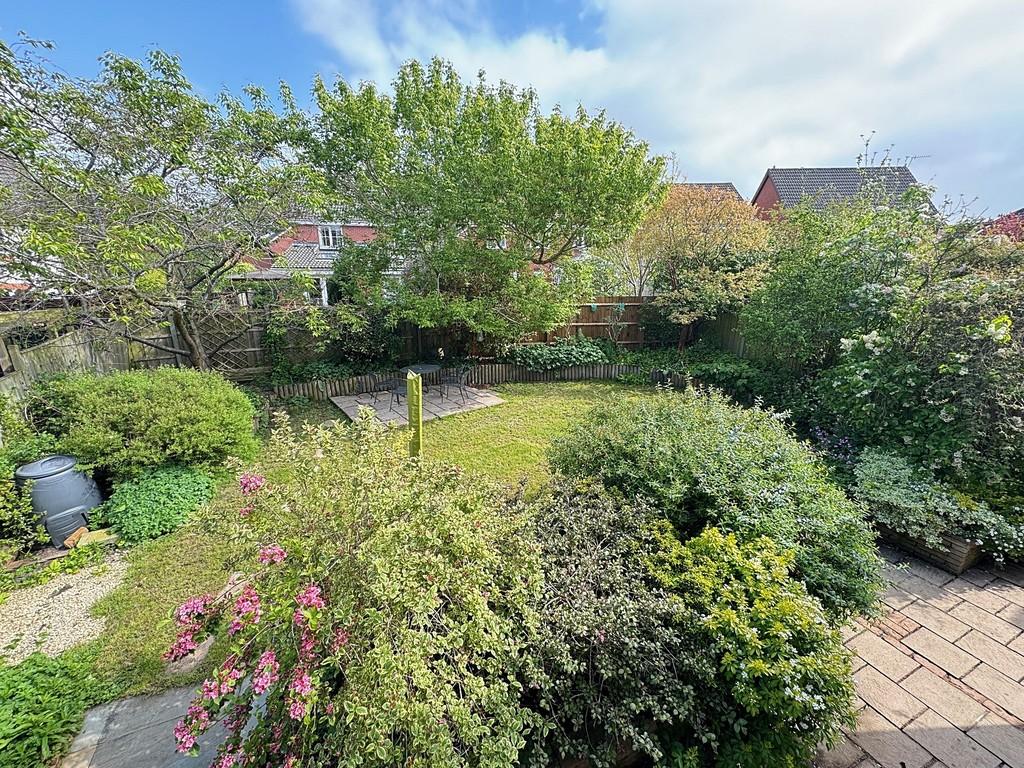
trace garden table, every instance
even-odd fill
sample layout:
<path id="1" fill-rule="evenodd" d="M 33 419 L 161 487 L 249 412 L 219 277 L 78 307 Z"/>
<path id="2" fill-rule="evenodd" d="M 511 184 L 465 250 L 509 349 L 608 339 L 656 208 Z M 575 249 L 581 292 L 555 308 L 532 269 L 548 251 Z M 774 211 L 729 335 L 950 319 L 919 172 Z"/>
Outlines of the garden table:
<path id="1" fill-rule="evenodd" d="M 436 364 L 415 364 L 401 368 L 400 370 L 406 373 L 411 372 L 421 376 L 425 376 L 440 370 L 440 365 Z"/>

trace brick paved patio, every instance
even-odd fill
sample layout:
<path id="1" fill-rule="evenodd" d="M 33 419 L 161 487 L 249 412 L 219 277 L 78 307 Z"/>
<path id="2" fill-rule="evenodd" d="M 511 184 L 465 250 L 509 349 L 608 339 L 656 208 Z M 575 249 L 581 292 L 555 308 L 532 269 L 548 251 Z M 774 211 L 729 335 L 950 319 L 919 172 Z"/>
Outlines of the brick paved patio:
<path id="1" fill-rule="evenodd" d="M 884 550 L 890 586 L 884 597 L 886 615 L 873 623 L 859 623 L 847 632 L 846 643 L 857 654 L 854 676 L 860 710 L 858 728 L 839 745 L 816 760 L 818 768 L 1024 768 L 1024 568 L 1015 565 L 1003 570 L 975 568 L 958 577 L 892 550 Z"/>

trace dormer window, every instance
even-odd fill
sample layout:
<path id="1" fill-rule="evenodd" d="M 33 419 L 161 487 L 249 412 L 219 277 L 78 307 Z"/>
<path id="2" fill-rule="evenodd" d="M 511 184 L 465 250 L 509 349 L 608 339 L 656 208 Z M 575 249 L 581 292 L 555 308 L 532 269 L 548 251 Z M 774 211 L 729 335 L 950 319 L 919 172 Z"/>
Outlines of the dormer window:
<path id="1" fill-rule="evenodd" d="M 336 249 L 339 247 L 342 237 L 341 227 L 337 226 L 319 226 L 319 240 L 321 249 Z"/>

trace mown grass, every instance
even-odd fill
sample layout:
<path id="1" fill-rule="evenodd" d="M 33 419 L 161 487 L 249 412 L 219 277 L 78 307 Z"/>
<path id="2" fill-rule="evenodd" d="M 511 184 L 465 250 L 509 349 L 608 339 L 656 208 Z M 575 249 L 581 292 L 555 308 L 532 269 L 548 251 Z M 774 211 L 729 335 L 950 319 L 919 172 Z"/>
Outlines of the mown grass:
<path id="1" fill-rule="evenodd" d="M 428 422 L 424 425 L 425 455 L 429 458 L 439 459 L 504 482 L 516 482 L 525 477 L 534 488 L 548 477 L 545 453 L 550 441 L 597 404 L 616 400 L 642 390 L 617 383 L 566 382 L 549 384 L 515 384 L 498 387 L 497 391 L 506 404 Z"/>

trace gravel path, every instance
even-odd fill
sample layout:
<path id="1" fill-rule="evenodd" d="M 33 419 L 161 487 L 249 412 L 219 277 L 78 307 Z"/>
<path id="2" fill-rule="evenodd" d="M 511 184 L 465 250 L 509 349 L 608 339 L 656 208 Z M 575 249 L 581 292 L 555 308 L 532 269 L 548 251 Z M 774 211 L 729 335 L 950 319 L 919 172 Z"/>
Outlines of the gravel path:
<path id="1" fill-rule="evenodd" d="M 76 645 L 96 637 L 102 632 L 105 620 L 90 615 L 91 607 L 101 598 L 115 589 L 124 577 L 128 564 L 124 556 L 115 554 L 105 561 L 105 566 L 90 566 L 77 573 L 60 575 L 45 584 L 14 591 L 0 607 L 0 658 L 13 663 L 19 662 L 37 650 L 52 657 Z"/>

